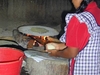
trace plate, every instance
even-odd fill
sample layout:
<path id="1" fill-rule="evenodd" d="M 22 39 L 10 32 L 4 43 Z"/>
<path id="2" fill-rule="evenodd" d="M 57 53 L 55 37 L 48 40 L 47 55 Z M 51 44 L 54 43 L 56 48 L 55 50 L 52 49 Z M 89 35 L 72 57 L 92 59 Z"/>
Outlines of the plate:
<path id="1" fill-rule="evenodd" d="M 58 31 L 50 27 L 42 26 L 32 26 L 26 25 L 28 26 L 22 26 L 18 27 L 18 31 L 24 34 L 27 34 L 37 36 L 54 36 L 58 35 Z"/>

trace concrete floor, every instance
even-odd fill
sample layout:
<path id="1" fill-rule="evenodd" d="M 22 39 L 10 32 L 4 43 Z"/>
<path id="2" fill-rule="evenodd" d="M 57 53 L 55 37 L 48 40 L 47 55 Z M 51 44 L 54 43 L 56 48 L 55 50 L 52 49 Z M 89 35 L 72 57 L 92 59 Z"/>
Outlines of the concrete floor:
<path id="1" fill-rule="evenodd" d="M 19 75 L 29 75 L 25 69 L 23 68 L 25 67 L 22 67 L 21 74 Z"/>

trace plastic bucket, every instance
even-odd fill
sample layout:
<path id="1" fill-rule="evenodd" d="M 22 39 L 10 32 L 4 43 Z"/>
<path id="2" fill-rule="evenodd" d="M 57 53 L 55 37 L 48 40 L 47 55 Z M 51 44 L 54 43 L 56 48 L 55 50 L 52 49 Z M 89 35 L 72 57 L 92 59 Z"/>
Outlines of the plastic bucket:
<path id="1" fill-rule="evenodd" d="M 14 48 L 4 47 L 0 47 L 0 75 L 20 75 L 22 63 L 24 58 L 24 52 L 23 52 L 20 50 Z"/>

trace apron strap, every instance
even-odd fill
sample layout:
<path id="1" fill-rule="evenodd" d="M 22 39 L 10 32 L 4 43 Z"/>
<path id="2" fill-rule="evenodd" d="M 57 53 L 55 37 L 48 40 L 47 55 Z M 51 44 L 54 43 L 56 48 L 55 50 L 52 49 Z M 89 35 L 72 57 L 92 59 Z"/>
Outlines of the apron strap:
<path id="1" fill-rule="evenodd" d="M 71 59 L 71 62 L 69 70 L 69 74 L 67 75 L 73 75 L 74 69 L 75 59 L 73 59 L 75 58 Z"/>

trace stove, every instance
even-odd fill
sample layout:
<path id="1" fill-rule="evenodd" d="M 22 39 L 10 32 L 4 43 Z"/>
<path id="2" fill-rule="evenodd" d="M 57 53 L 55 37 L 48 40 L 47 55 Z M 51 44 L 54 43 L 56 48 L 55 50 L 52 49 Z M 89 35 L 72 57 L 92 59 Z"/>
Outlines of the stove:
<path id="1" fill-rule="evenodd" d="M 32 26 L 27 25 L 29 26 L 24 25 L 17 28 L 18 29 L 13 30 L 13 37 L 14 37 L 16 42 L 23 47 L 27 49 L 41 50 L 45 50 L 44 49 L 45 44 L 52 42 L 61 42 L 57 39 L 56 35 L 57 37 L 58 33 L 55 29 L 49 27 L 41 26 L 34 26 L 30 25 Z"/>

